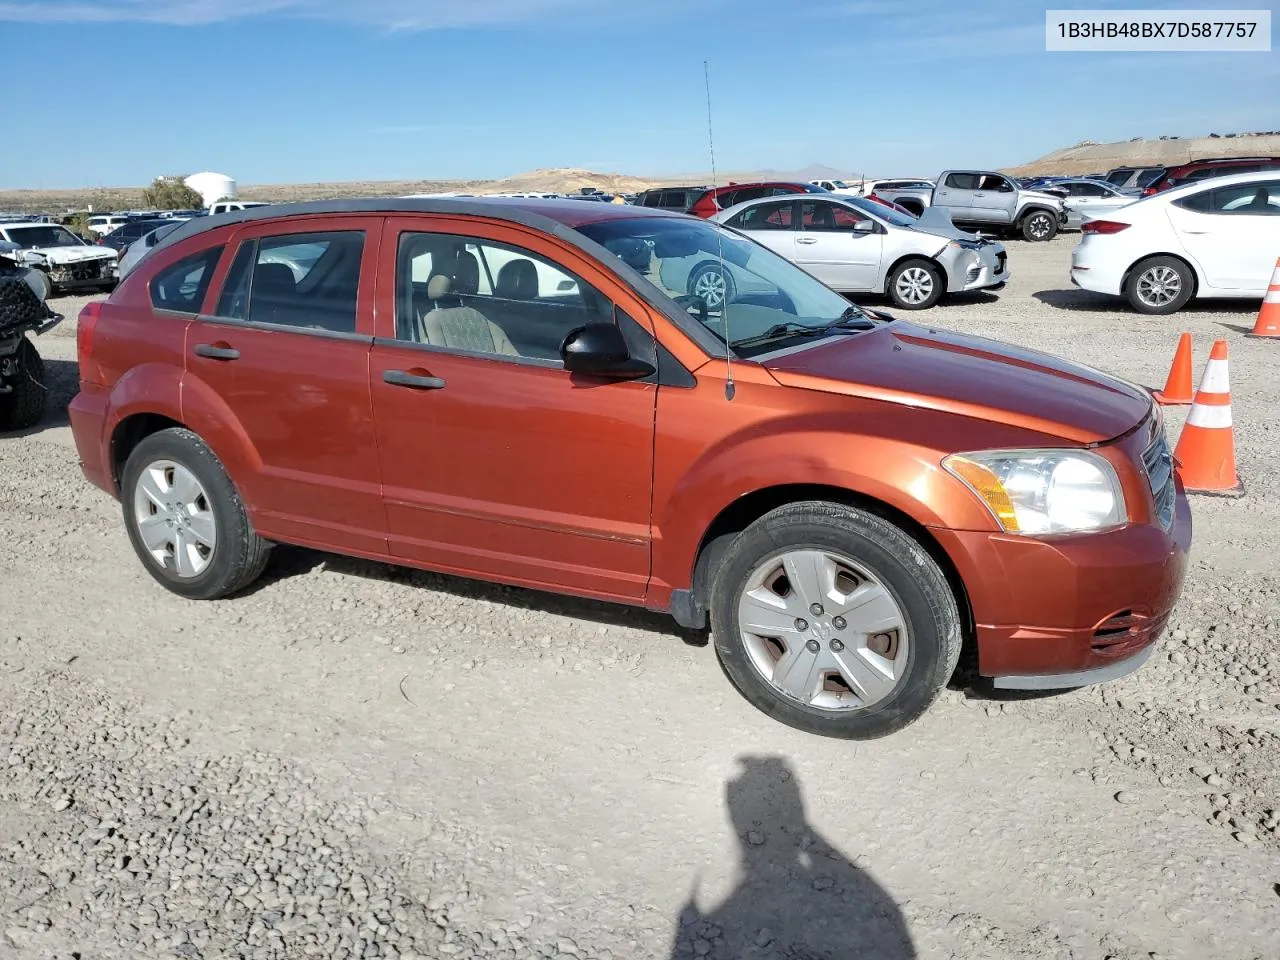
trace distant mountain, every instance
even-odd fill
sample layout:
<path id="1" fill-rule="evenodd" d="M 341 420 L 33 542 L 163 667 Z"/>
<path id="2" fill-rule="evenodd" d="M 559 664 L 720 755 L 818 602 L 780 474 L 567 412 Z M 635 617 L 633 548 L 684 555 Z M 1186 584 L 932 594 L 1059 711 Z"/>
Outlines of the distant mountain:
<path id="1" fill-rule="evenodd" d="M 1060 149 L 1028 163 L 1002 171 L 1017 176 L 1050 175 L 1054 174 L 1071 175 L 1099 172 L 1122 166 L 1170 166 L 1202 158 L 1227 158 L 1235 156 L 1280 156 L 1280 133 L 1271 133 L 1212 136 L 1155 140 L 1138 138 L 1127 141 L 1110 143 L 1083 142 L 1074 146 Z"/>

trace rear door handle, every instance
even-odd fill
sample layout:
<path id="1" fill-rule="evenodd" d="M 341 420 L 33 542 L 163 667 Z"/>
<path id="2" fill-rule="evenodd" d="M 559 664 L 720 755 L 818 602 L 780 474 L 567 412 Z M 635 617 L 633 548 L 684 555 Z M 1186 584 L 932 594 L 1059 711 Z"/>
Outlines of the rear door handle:
<path id="1" fill-rule="evenodd" d="M 383 374 L 383 381 L 389 384 L 417 389 L 432 390 L 445 388 L 447 382 L 443 379 L 427 375 L 420 375 L 401 370 L 385 370 Z"/>
<path id="2" fill-rule="evenodd" d="M 198 356 L 217 360 L 226 361 L 237 360 L 240 356 L 240 352 L 232 347 L 202 343 L 196 345 L 193 352 Z"/>
<path id="3" fill-rule="evenodd" d="M 817 238 L 811 237 L 796 237 L 796 242 L 800 244 L 813 244 L 818 242 Z"/>

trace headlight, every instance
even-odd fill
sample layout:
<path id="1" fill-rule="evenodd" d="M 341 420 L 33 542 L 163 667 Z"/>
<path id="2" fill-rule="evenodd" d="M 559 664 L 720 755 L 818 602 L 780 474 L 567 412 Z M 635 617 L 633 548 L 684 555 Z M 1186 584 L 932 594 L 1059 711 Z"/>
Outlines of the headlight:
<path id="1" fill-rule="evenodd" d="M 947 456 L 941 466 L 967 485 L 985 503 L 1005 531 L 1032 535 L 1099 530 L 1127 523 L 1127 512 L 1119 480 L 1112 466 L 1105 459 L 1086 451 L 1044 450 L 976 452 Z"/>

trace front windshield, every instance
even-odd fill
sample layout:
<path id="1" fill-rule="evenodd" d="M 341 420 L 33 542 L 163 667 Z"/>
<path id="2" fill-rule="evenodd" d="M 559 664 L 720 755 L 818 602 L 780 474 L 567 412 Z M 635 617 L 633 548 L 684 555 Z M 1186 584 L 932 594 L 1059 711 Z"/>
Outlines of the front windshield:
<path id="1" fill-rule="evenodd" d="M 780 342 L 837 324 L 869 320 L 858 308 L 789 261 L 761 245 L 715 223 L 699 218 L 649 218 L 604 220 L 580 226 L 576 229 L 620 258 L 702 323 L 710 332 L 745 356 L 775 348 Z"/>
<path id="2" fill-rule="evenodd" d="M 917 218 L 887 205 L 861 197 L 852 197 L 845 201 L 851 205 L 880 219 L 894 226 L 909 227 L 917 224 Z"/>
<path id="3" fill-rule="evenodd" d="M 834 184 L 836 189 L 847 189 L 847 184 L 843 181 L 839 180 L 830 181 Z"/>
<path id="4" fill-rule="evenodd" d="M 60 226 L 9 227 L 8 232 L 10 239 L 24 249 L 70 246 L 81 246 L 85 243 L 73 234 Z"/>

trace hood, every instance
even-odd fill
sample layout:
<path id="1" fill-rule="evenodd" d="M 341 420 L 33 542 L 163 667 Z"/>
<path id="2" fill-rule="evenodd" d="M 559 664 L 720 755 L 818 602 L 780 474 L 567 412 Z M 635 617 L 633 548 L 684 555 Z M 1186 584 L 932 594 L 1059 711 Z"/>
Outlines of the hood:
<path id="1" fill-rule="evenodd" d="M 908 228 L 919 232 L 954 240 L 963 240 L 977 242 L 984 239 L 975 234 L 963 231 L 956 227 L 952 221 L 949 211 L 938 207 L 926 207 L 918 219 Z"/>
<path id="2" fill-rule="evenodd" d="M 939 331 L 896 320 L 870 333 L 827 339 L 811 347 L 762 363 L 783 384 L 931 409 L 1024 428 L 1078 443 L 1097 443 L 1113 439 L 1131 430 L 1149 414 L 1154 401 L 1145 389 L 1093 369 L 1038 352 L 982 338 Z"/>
<path id="3" fill-rule="evenodd" d="M 86 245 L 82 246 L 31 248 L 24 252 L 31 254 L 36 254 L 43 258 L 49 263 L 57 265 L 68 264 L 98 259 L 115 257 L 115 251 L 104 247 Z"/>

